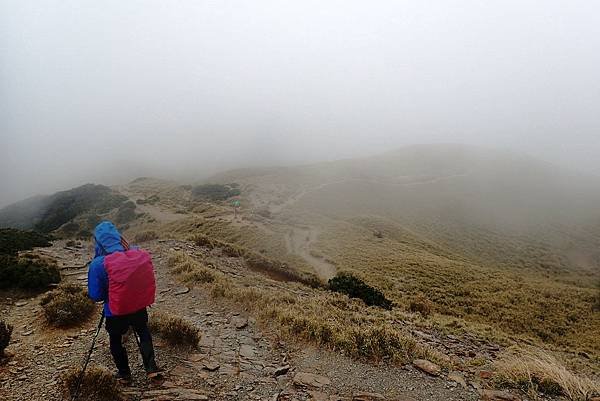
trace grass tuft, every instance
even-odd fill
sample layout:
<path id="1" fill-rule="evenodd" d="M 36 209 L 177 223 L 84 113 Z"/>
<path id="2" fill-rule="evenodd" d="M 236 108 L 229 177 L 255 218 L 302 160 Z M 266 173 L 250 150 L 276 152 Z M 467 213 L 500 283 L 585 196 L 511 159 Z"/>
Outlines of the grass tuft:
<path id="1" fill-rule="evenodd" d="M 40 302 L 47 320 L 52 326 L 62 327 L 74 325 L 81 323 L 88 319 L 91 313 L 94 309 L 94 304 L 88 297 L 85 289 L 75 284 L 64 284 L 44 295 Z"/>
<path id="2" fill-rule="evenodd" d="M 149 321 L 149 326 L 152 331 L 155 332 L 171 345 L 178 346 L 185 346 L 196 347 L 201 338 L 200 330 L 190 321 L 174 315 L 158 311 L 154 311 L 151 315 Z"/>
<path id="3" fill-rule="evenodd" d="M 156 231 L 151 230 L 147 230 L 138 233 L 135 235 L 134 240 L 135 243 L 141 243 L 150 241 L 154 240 L 158 238 L 158 233 L 157 235 Z"/>
<path id="4" fill-rule="evenodd" d="M 409 305 L 408 310 L 413 313 L 418 313 L 422 315 L 422 316 L 426 318 L 430 316 L 432 312 L 433 306 L 432 302 L 427 299 L 426 297 L 419 293 L 416 298 L 411 301 Z"/>
<path id="5" fill-rule="evenodd" d="M 181 251 L 177 252 L 172 252 L 168 259 L 168 265 L 173 273 L 180 276 L 181 280 L 189 284 L 201 284 L 214 282 L 217 278 L 219 273 L 208 268 L 194 259 L 188 256 L 184 252 Z"/>
<path id="6" fill-rule="evenodd" d="M 96 366 L 92 366 L 87 368 L 81 383 L 78 399 L 90 401 L 116 401 L 124 398 L 118 383 L 109 370 Z M 62 379 L 63 386 L 68 399 L 71 399 L 76 392 L 77 382 L 81 371 L 80 368 L 72 368 L 65 373 Z"/>
<path id="7" fill-rule="evenodd" d="M 497 384 L 501 386 L 516 387 L 526 392 L 533 393 L 541 392 L 551 396 L 564 396 L 573 401 L 584 401 L 589 399 L 592 395 L 600 393 L 600 383 L 587 377 L 575 374 L 570 371 L 554 356 L 546 351 L 539 349 L 529 348 L 531 349 L 521 349 L 504 355 L 495 363 L 498 373 Z"/>

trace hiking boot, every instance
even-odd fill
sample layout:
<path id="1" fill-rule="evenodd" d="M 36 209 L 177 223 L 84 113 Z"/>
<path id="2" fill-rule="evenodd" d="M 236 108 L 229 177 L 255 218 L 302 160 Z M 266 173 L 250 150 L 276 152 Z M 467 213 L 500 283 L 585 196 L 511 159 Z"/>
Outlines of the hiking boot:
<path id="1" fill-rule="evenodd" d="M 123 385 L 127 385 L 131 384 L 132 380 L 131 372 L 126 373 L 118 372 L 114 374 L 114 378 L 121 384 Z"/>
<path id="2" fill-rule="evenodd" d="M 156 380 L 161 379 L 163 376 L 164 370 L 157 367 L 155 367 L 155 368 L 148 371 L 147 372 L 147 376 L 149 379 Z"/>

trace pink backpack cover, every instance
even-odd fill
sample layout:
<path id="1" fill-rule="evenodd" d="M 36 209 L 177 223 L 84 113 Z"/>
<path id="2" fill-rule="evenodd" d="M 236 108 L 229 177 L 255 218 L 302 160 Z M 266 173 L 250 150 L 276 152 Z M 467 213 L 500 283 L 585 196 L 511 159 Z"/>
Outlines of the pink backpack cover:
<path id="1" fill-rule="evenodd" d="M 156 285 L 153 267 L 150 254 L 144 250 L 134 249 L 121 252 L 116 252 L 106 256 L 104 261 L 104 265 L 107 272 L 109 282 L 108 289 L 109 309 L 113 315 L 126 315 L 140 310 L 154 303 L 155 299 Z"/>

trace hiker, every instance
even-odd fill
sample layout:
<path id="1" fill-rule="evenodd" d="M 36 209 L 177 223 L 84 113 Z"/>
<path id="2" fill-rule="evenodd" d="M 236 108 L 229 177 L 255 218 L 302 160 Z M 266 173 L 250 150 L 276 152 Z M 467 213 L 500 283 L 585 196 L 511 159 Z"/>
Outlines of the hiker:
<path id="1" fill-rule="evenodd" d="M 142 250 L 130 248 L 113 223 L 104 220 L 95 229 L 95 256 L 90 265 L 88 273 L 88 293 L 90 298 L 96 302 L 104 301 L 104 315 L 106 319 L 105 327 L 109 335 L 110 343 L 110 350 L 117 368 L 116 379 L 126 384 L 131 383 L 131 374 L 126 350 L 123 345 L 122 336 L 132 327 L 139 341 L 139 347 L 146 373 L 149 378 L 155 378 L 160 375 L 161 371 L 156 364 L 151 334 L 148 327 L 148 316 L 146 307 L 154 303 L 156 287 L 153 268 L 150 255 Z"/>
<path id="2" fill-rule="evenodd" d="M 237 219 L 238 211 L 240 207 L 240 201 L 236 199 L 233 202 L 232 200 L 232 204 L 234 211 L 234 219 Z"/>

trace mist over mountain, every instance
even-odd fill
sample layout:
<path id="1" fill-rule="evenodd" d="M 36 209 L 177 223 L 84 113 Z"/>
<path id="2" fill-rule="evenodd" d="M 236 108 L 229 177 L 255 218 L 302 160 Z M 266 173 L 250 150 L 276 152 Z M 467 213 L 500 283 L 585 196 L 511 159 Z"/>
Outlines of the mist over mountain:
<path id="1" fill-rule="evenodd" d="M 441 401 L 488 400 L 600 401 L 600 17 L 600 3 L 588 0 L 429 1 L 353 0 L 256 1 L 64 0 L 27 1 L 3 0 L 0 11 L 0 400 L 70 399 L 81 388 L 81 400 L 381 400 Z M 101 306 L 88 299 L 95 293 L 110 304 L 140 300 L 132 294 L 147 294 L 149 328 L 137 328 L 146 372 L 135 356 L 124 358 L 119 344 L 136 353 L 135 336 L 95 329 Z M 100 247 L 94 232 L 102 221 L 111 221 L 112 245 Z M 152 362 L 148 329 L 155 339 L 159 373 Z M 138 307 L 134 318 L 107 320 L 146 325 Z M 79 366 L 89 366 L 89 375 L 80 376 Z M 88 351 L 95 332 L 97 349 Z M 105 367 L 119 369 L 116 379 Z"/>

